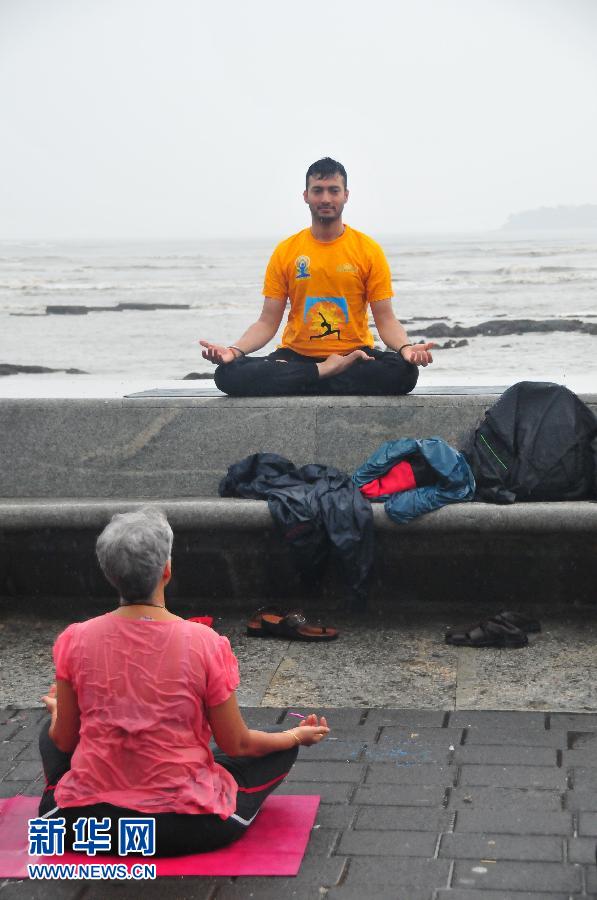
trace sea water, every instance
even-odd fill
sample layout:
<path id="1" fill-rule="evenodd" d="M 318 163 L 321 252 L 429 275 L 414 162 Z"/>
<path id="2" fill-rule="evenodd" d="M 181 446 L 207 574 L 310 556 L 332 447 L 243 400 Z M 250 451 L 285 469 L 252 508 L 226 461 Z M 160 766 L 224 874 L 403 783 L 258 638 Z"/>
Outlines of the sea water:
<path id="1" fill-rule="evenodd" d="M 276 239 L 243 241 L 115 242 L 0 242 L 0 364 L 37 365 L 63 370 L 77 368 L 98 379 L 136 378 L 157 386 L 192 372 L 209 373 L 214 368 L 200 356 L 199 338 L 226 344 L 236 341 L 261 310 L 263 274 Z M 396 313 L 414 339 L 423 339 L 432 324 L 471 326 L 491 320 L 577 320 L 597 326 L 597 235 L 593 233 L 559 235 L 518 235 L 506 231 L 492 234 L 377 237 L 386 252 L 393 275 Z M 434 363 L 421 374 L 420 385 L 506 385 L 525 378 L 559 381 L 578 391 L 597 392 L 597 335 L 573 331 L 529 332 L 523 327 L 519 332 L 502 336 L 472 336 L 463 347 L 436 350 Z M 51 307 L 79 308 L 77 314 L 51 313 Z M 261 352 L 266 353 L 277 345 L 275 339 Z M 32 376 L 17 375 L 22 384 Z M 132 303 L 135 308 L 117 308 Z"/>

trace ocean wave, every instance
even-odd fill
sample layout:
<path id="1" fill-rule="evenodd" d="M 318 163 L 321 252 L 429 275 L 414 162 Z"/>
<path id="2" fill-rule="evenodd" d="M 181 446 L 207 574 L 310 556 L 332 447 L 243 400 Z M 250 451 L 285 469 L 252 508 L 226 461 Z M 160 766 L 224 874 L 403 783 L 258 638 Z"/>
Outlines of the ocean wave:
<path id="1" fill-rule="evenodd" d="M 102 271 L 107 270 L 111 271 L 148 270 L 154 270 L 165 271 L 173 269 L 182 270 L 186 269 L 193 270 L 197 270 L 214 269 L 218 267 L 214 264 L 204 263 L 193 263 L 185 262 L 185 264 L 180 266 L 174 266 L 169 264 L 161 265 L 154 263 L 135 263 L 113 264 L 103 264 L 85 265 L 78 268 L 77 271 Z"/>
<path id="2" fill-rule="evenodd" d="M 495 270 L 474 272 L 469 270 L 460 270 L 454 274 L 440 279 L 431 286 L 448 285 L 458 285 L 464 287 L 484 287 L 492 285 L 553 285 L 569 283 L 590 283 L 597 280 L 597 269 L 579 269 L 572 267 L 545 266 L 537 268 L 525 267 L 503 267 Z M 476 276 L 474 280 L 470 280 L 471 275 Z M 462 280 L 468 276 L 469 280 Z"/>
<path id="3" fill-rule="evenodd" d="M 35 296 L 70 293 L 84 294 L 89 293 L 112 293 L 116 295 L 123 293 L 153 293 L 157 292 L 178 294 L 179 293 L 197 290 L 198 285 L 181 282 L 156 282 L 142 281 L 126 283 L 66 281 L 55 281 L 47 280 L 38 282 L 17 280 L 0 282 L 0 290 L 9 291 L 26 295 Z"/>

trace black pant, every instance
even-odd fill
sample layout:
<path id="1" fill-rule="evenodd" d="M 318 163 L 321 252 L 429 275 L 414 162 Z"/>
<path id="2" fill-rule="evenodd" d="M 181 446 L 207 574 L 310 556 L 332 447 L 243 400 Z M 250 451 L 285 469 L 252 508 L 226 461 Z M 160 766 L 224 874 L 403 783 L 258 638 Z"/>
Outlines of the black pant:
<path id="1" fill-rule="evenodd" d="M 342 373 L 326 378 L 320 378 L 316 364 L 326 358 L 305 357 L 287 348 L 281 348 L 265 357 L 243 357 L 215 369 L 214 379 L 217 387 L 226 394 L 233 396 L 342 395 L 405 395 L 414 389 L 418 378 L 418 367 L 405 361 L 401 354 L 393 351 L 383 351 L 363 346 L 364 351 L 373 358 L 372 362 L 362 360 L 355 363 Z"/>
<path id="2" fill-rule="evenodd" d="M 225 821 L 215 814 L 147 813 L 102 803 L 79 807 L 57 808 L 54 797 L 54 789 L 60 779 L 70 768 L 71 755 L 61 752 L 49 738 L 49 721 L 42 726 L 39 745 L 47 786 L 40 801 L 39 816 L 64 817 L 66 821 L 65 845 L 70 846 L 74 837 L 72 823 L 81 816 L 101 819 L 106 817 L 110 820 L 111 852 L 118 853 L 118 819 L 122 817 L 155 818 L 155 838 L 156 856 L 174 856 L 214 850 L 227 845 L 241 837 L 259 810 L 265 798 L 280 785 L 296 760 L 299 746 L 262 757 L 228 757 L 218 749 L 214 754 L 216 761 L 230 772 L 238 784 L 236 811 Z"/>

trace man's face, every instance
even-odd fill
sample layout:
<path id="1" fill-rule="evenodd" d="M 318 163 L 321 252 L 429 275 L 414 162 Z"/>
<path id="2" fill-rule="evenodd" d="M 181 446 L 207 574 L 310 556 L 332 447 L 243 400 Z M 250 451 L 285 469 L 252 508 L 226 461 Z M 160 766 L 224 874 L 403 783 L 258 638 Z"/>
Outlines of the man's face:
<path id="1" fill-rule="evenodd" d="M 337 173 L 323 178 L 317 178 L 313 176 L 309 176 L 308 188 L 304 192 L 303 196 L 310 209 L 313 218 L 322 221 L 332 221 L 340 218 L 350 193 L 345 189 L 343 177 Z"/>

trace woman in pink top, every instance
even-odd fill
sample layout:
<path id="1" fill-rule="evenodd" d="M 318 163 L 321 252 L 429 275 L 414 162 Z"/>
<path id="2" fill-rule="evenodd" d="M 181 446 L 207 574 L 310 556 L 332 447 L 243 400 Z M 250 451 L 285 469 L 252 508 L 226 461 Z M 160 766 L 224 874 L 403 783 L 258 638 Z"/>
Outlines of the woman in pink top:
<path id="1" fill-rule="evenodd" d="M 118 818 L 155 817 L 156 854 L 173 855 L 211 850 L 237 840 L 252 821 L 266 796 L 280 784 L 295 761 L 299 745 L 317 744 L 329 731 L 325 719 L 310 715 L 295 729 L 274 733 L 247 729 L 234 694 L 239 682 L 237 663 L 228 640 L 206 626 L 182 619 L 167 610 L 163 592 L 171 577 L 172 532 L 164 515 L 148 507 L 137 512 L 114 516 L 97 541 L 97 554 L 103 572 L 121 596 L 117 610 L 68 627 L 55 642 L 56 685 L 43 699 L 52 716 L 40 735 L 40 750 L 48 784 L 40 803 L 40 816 L 66 818 L 66 844 L 73 841 L 72 823 L 81 816 L 109 820 L 112 851 L 117 849 Z M 219 749 L 213 753 L 208 743 L 213 734 Z"/>

